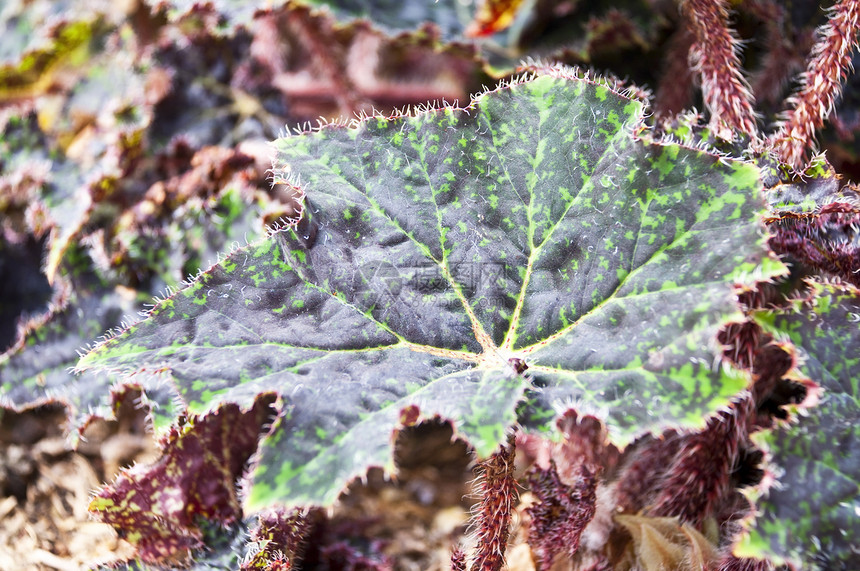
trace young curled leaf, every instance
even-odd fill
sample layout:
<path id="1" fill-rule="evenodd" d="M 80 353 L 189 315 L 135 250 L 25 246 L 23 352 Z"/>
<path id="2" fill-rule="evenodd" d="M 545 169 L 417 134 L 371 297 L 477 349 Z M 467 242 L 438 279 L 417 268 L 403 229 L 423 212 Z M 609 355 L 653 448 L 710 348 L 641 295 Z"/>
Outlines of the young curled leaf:
<path id="1" fill-rule="evenodd" d="M 578 551 L 582 533 L 595 514 L 596 502 L 597 475 L 591 472 L 586 465 L 581 468 L 579 476 L 573 485 L 562 482 L 556 469 L 555 461 L 551 461 L 549 467 L 545 469 L 535 466 L 530 472 L 527 478 L 531 491 L 537 496 L 539 502 L 527 509 L 530 519 L 529 542 L 542 568 L 550 568 L 557 555 L 564 553 L 571 557 Z"/>

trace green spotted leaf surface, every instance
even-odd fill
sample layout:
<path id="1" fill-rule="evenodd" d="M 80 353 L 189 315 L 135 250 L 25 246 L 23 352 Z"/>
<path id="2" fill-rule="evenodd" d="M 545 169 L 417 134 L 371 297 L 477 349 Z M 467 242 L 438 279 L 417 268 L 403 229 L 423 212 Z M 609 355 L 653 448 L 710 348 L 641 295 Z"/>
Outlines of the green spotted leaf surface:
<path id="1" fill-rule="evenodd" d="M 766 193 L 769 209 L 768 218 L 786 218 L 803 217 L 831 209 L 836 205 L 841 205 L 845 208 L 857 208 L 860 204 L 860 193 L 850 186 L 840 187 L 840 178 L 831 171 L 817 176 L 784 183 L 775 183 Z"/>
<path id="2" fill-rule="evenodd" d="M 121 316 L 131 308 L 116 292 L 106 292 L 100 295 L 82 296 L 73 295 L 66 308 L 53 312 L 41 319 L 29 324 L 20 342 L 0 356 L 0 407 L 18 410 L 56 401 L 65 402 L 70 408 L 70 416 L 79 424 L 83 424 L 88 414 L 99 408 L 103 395 L 109 388 L 109 379 L 90 373 L 75 377 L 68 371 L 77 362 L 79 349 L 108 328 L 119 326 Z M 110 408 L 99 411 L 102 416 L 110 414 Z"/>
<path id="3" fill-rule="evenodd" d="M 19 342 L 0 356 L 0 407 L 21 410 L 52 402 L 62 402 L 67 406 L 72 426 L 83 427 L 91 416 L 111 417 L 113 402 L 103 397 L 109 393 L 114 380 L 108 375 L 92 372 L 74 376 L 70 371 L 78 361 L 81 348 L 89 344 L 106 330 L 120 327 L 124 316 L 135 314 L 142 307 L 135 301 L 149 299 L 153 292 L 141 292 L 130 298 L 128 290 L 100 277 L 88 257 L 78 248 L 69 251 L 63 271 L 72 276 L 69 296 L 63 308 L 55 308 L 47 315 L 28 324 Z M 190 201 L 175 210 L 177 216 L 156 239 L 145 240 L 146 236 L 131 234 L 142 244 L 135 250 L 130 248 L 129 256 L 141 266 L 146 265 L 138 259 L 147 256 L 146 261 L 170 287 L 179 286 L 183 275 L 197 272 L 203 261 L 211 262 L 217 258 L 217 252 L 250 237 L 258 237 L 264 233 L 259 220 L 264 204 L 243 204 L 239 189 L 229 186 L 207 201 Z M 151 379 L 140 398 L 151 407 L 150 419 L 156 432 L 164 433 L 180 411 L 174 410 L 174 386 Z"/>
<path id="4" fill-rule="evenodd" d="M 434 416 L 449 419 L 482 458 L 492 453 L 516 422 L 529 430 L 550 432 L 558 412 L 572 405 L 602 415 L 616 444 L 671 426 L 701 426 L 705 417 L 746 386 L 746 378 L 719 365 L 714 337 L 723 323 L 738 316 L 733 286 L 780 274 L 785 268 L 768 257 L 759 220 L 762 208 L 757 168 L 678 146 L 648 145 L 632 137 L 644 113 L 643 104 L 559 68 L 476 97 L 467 109 L 439 109 L 408 117 L 370 118 L 350 127 L 335 126 L 277 141 L 275 179 L 307 191 L 304 216 L 296 226 L 230 254 L 187 288 L 157 305 L 150 317 L 83 357 L 78 368 L 107 370 L 131 379 L 144 370 L 170 378 L 192 413 L 206 413 L 227 402 L 250 406 L 257 393 L 275 391 L 282 397 L 282 412 L 262 444 L 247 496 L 250 507 L 332 502 L 347 482 L 377 464 L 392 470 L 392 434 L 399 426 Z"/>
<path id="5" fill-rule="evenodd" d="M 823 388 L 820 402 L 789 427 L 768 432 L 762 440 L 772 457 L 778 483 L 758 505 L 759 514 L 742 548 L 754 555 L 776 556 L 793 561 L 802 569 L 850 570 L 860 568 L 860 420 L 860 293 L 856 287 L 815 283 L 810 300 L 796 303 L 795 311 L 776 315 L 764 313 L 759 318 L 773 332 L 787 334 L 800 351 L 800 370 Z"/>

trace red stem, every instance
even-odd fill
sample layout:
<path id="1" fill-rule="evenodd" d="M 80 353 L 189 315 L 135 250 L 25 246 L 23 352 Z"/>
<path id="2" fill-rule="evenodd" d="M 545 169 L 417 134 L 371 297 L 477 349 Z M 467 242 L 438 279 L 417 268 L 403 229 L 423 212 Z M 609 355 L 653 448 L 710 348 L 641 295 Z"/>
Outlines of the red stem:
<path id="1" fill-rule="evenodd" d="M 711 114 L 710 126 L 718 137 L 731 141 L 739 133 L 745 133 L 754 139 L 758 136 L 755 114 L 752 106 L 753 98 L 742 72 L 737 54 L 738 41 L 728 27 L 728 15 L 724 0 L 686 0 L 681 4 L 696 38 L 691 50 L 693 67 L 701 76 L 704 101 Z"/>
<path id="2" fill-rule="evenodd" d="M 512 509 L 516 496 L 515 481 L 513 476 L 515 447 L 511 438 L 507 445 L 502 445 L 501 449 L 481 464 L 480 468 L 482 473 L 478 481 L 478 489 L 482 499 L 478 510 L 475 515 L 477 543 L 476 551 L 470 567 L 471 571 L 498 571 L 503 567 L 505 551 L 509 534 Z"/>
<path id="3" fill-rule="evenodd" d="M 818 29 L 819 40 L 813 48 L 808 66 L 800 79 L 800 89 L 786 100 L 787 109 L 782 127 L 768 140 L 779 159 L 797 170 L 801 170 L 807 165 L 807 151 L 812 147 L 814 132 L 821 127 L 832 111 L 841 92 L 842 84 L 850 68 L 852 55 L 857 45 L 857 35 L 860 24 L 860 0 L 842 0 L 832 8 L 828 23 Z"/>

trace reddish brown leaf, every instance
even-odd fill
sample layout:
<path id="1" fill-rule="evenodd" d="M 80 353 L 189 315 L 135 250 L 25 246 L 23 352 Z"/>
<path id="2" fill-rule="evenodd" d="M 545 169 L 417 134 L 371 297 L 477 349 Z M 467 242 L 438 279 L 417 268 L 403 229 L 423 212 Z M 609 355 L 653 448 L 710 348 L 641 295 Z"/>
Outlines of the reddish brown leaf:
<path id="1" fill-rule="evenodd" d="M 786 216 L 769 224 L 771 234 L 770 245 L 779 254 L 788 254 L 796 260 L 818 270 L 837 276 L 850 283 L 860 286 L 860 275 L 857 271 L 860 266 L 860 208 L 852 204 L 834 203 L 821 208 L 818 212 L 801 216 Z"/>
<path id="2" fill-rule="evenodd" d="M 629 453 L 629 459 L 622 468 L 617 487 L 617 504 L 624 512 L 633 513 L 637 512 L 649 503 L 666 469 L 681 445 L 681 436 L 671 430 L 658 438 L 652 437 L 634 444 L 635 448 Z"/>
<path id="3" fill-rule="evenodd" d="M 700 528 L 706 519 L 713 517 L 716 508 L 730 491 L 730 479 L 732 468 L 736 465 L 740 445 L 746 438 L 747 409 L 753 406 L 747 398 L 728 412 L 723 412 L 712 418 L 704 430 L 685 436 L 660 485 L 660 492 L 647 512 L 653 516 L 677 516 L 683 522 L 692 524 Z"/>
<path id="4" fill-rule="evenodd" d="M 114 526 L 130 542 L 136 545 L 141 561 L 153 563 L 179 562 L 186 559 L 190 549 L 200 546 L 201 532 L 198 526 L 198 518 L 228 524 L 236 521 L 242 514 L 234 482 L 242 473 L 249 457 L 255 451 L 261 428 L 270 414 L 270 399 L 260 398 L 250 411 L 244 412 L 236 405 L 226 405 L 216 412 L 200 418 L 191 418 L 184 427 L 174 427 L 164 441 L 162 458 L 150 466 L 139 465 L 123 471 L 112 484 L 101 490 L 90 504 L 90 509 L 98 519 Z"/>

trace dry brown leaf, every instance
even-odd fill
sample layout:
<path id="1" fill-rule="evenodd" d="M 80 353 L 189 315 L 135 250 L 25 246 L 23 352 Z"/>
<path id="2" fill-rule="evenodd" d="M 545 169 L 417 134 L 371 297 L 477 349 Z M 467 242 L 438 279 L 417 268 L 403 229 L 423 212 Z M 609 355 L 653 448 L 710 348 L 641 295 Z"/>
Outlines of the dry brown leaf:
<path id="1" fill-rule="evenodd" d="M 716 548 L 705 536 L 688 524 L 681 524 L 677 518 L 661 517 L 652 517 L 618 514 L 614 519 L 632 535 L 632 543 L 627 549 L 633 551 L 634 559 L 633 568 L 640 568 L 646 571 L 700 571 L 711 568 L 718 558 Z"/>

